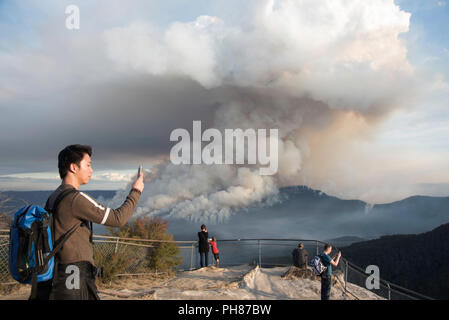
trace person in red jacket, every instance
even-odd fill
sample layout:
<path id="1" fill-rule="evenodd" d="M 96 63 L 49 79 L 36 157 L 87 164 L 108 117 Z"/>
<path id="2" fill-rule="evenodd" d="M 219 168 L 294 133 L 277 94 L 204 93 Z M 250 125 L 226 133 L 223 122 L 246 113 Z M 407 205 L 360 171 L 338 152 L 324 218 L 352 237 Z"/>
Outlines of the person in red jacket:
<path id="1" fill-rule="evenodd" d="M 219 265 L 219 251 L 217 247 L 216 238 L 217 237 L 213 237 L 211 241 L 209 242 L 212 249 L 212 251 L 214 258 L 216 262 L 216 266 L 218 269 Z"/>

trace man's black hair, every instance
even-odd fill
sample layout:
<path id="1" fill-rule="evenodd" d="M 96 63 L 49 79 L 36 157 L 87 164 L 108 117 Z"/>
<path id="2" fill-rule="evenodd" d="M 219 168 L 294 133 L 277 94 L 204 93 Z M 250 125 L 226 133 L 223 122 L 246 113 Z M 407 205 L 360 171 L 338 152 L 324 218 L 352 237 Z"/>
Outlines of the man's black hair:
<path id="1" fill-rule="evenodd" d="M 206 227 L 203 223 L 201 226 L 201 230 L 206 229 Z"/>
<path id="2" fill-rule="evenodd" d="M 68 172 L 70 167 L 70 164 L 75 163 L 79 168 L 80 163 L 83 158 L 85 154 L 92 155 L 92 148 L 87 145 L 83 145 L 78 144 L 74 145 L 71 145 L 64 148 L 58 155 L 58 164 L 59 174 L 62 180 L 64 179 Z"/>
<path id="3" fill-rule="evenodd" d="M 332 245 L 330 244 L 325 244 L 324 246 L 324 250 L 322 251 L 325 251 L 332 247 Z"/>

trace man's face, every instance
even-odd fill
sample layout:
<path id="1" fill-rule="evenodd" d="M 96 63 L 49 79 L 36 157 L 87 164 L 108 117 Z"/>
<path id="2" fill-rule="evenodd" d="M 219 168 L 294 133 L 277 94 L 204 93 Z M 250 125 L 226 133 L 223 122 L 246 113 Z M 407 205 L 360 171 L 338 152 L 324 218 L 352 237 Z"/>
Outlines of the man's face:
<path id="1" fill-rule="evenodd" d="M 78 167 L 77 165 L 77 170 L 76 174 L 75 174 L 79 181 L 80 185 L 87 184 L 89 181 L 93 172 L 93 170 L 91 166 L 91 160 L 90 156 L 86 153 L 85 153 L 83 158 L 80 162 L 80 166 Z"/>

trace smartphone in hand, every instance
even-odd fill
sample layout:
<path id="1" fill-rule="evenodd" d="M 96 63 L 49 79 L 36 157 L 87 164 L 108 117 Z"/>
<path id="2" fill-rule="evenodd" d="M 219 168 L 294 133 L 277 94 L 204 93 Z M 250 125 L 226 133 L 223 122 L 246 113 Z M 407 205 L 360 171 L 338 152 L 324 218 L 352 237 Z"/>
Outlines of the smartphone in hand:
<path id="1" fill-rule="evenodd" d="M 143 167 L 141 164 L 138 169 L 137 177 L 139 177 L 143 169 Z"/>

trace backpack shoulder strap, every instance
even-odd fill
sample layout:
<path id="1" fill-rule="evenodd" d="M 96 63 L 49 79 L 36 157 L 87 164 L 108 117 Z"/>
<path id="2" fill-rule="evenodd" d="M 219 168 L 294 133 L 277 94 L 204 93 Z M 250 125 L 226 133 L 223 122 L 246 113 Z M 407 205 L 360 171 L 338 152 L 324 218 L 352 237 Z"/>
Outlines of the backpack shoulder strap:
<path id="1" fill-rule="evenodd" d="M 50 209 L 50 198 L 48 198 L 46 203 L 45 208 L 46 211 L 50 211 L 54 213 L 56 212 L 59 205 L 62 200 L 69 194 L 78 192 L 79 191 L 73 188 L 71 188 L 69 189 L 63 190 L 57 197 L 52 207 Z"/>
<path id="2" fill-rule="evenodd" d="M 45 263 L 46 263 L 51 260 L 54 256 L 62 247 L 62 246 L 69 238 L 80 226 L 84 224 L 84 222 L 82 223 L 74 226 L 57 240 L 55 241 L 55 245 L 53 249 L 47 257 L 46 256 Z M 66 189 L 60 193 L 56 199 L 52 209 L 53 214 L 56 212 L 60 203 L 67 195 L 78 192 L 78 190 L 74 189 Z M 49 204 L 48 202 L 47 200 L 47 204 Z M 54 230 L 54 226 L 53 224 L 53 228 Z"/>
<path id="3" fill-rule="evenodd" d="M 67 189 L 62 192 L 58 196 L 55 201 L 53 208 L 56 211 L 60 202 L 66 196 L 72 193 L 77 192 L 79 191 L 75 189 Z M 82 226 L 83 224 L 87 226 L 87 227 L 90 231 L 90 235 L 89 239 L 90 243 L 93 243 L 93 229 L 92 222 L 84 221 L 79 225 Z M 70 234 L 77 230 L 73 230 L 73 232 L 69 231 L 71 233 Z M 65 241 L 66 240 L 63 240 L 63 244 Z"/>

